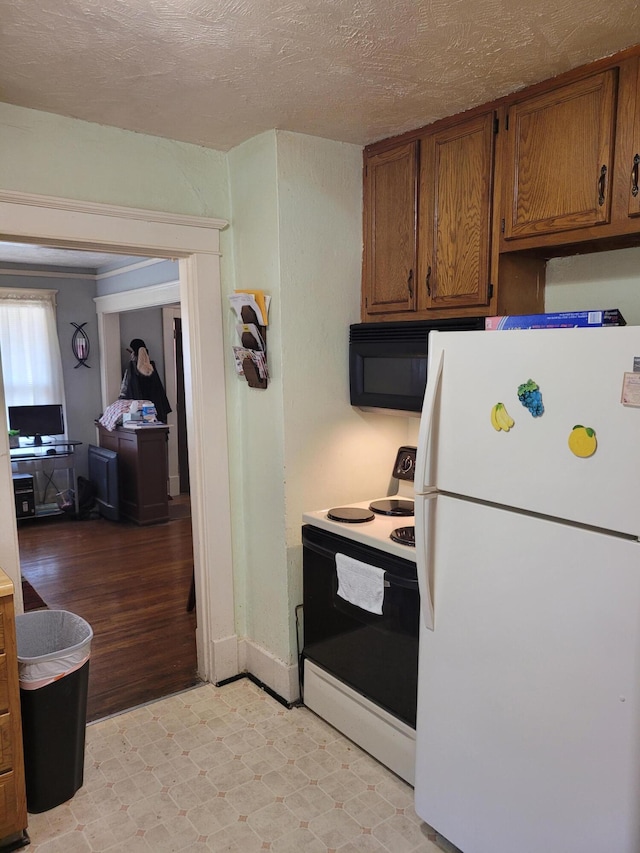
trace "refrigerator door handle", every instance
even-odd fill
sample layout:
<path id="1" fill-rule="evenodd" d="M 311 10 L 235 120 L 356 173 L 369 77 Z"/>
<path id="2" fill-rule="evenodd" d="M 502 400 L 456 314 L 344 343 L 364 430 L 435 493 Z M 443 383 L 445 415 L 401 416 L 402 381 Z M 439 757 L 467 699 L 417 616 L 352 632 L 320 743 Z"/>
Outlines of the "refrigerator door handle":
<path id="1" fill-rule="evenodd" d="M 440 348 L 435 364 L 428 364 L 428 377 L 420 423 L 416 461 L 415 489 L 417 493 L 428 493 L 435 490 L 436 486 L 428 482 L 431 474 L 430 467 L 431 457 L 432 428 L 436 407 L 436 401 L 442 378 L 444 351 Z"/>
<path id="2" fill-rule="evenodd" d="M 433 572 L 434 534 L 435 529 L 434 518 L 436 508 L 437 492 L 432 492 L 425 495 L 415 494 L 415 545 L 418 585 L 420 593 L 420 602 L 425 628 L 434 631 Z"/>

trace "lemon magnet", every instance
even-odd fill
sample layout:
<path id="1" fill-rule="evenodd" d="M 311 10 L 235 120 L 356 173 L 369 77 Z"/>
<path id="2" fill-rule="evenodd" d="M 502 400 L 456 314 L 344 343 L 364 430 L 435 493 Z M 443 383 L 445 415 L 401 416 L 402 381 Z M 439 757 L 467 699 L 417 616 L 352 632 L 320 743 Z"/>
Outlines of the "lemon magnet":
<path id="1" fill-rule="evenodd" d="M 575 425 L 568 438 L 568 445 L 571 451 L 578 457 L 583 458 L 587 458 L 593 455 L 597 448 L 597 443 L 595 431 L 591 428 L 580 425 Z"/>

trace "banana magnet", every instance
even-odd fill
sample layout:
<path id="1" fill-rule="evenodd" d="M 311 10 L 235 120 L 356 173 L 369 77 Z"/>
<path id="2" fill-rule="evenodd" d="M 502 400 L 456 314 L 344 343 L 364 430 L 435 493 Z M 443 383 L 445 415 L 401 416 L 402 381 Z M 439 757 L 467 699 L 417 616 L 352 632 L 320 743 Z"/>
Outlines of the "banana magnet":
<path id="1" fill-rule="evenodd" d="M 514 426 L 515 422 L 509 415 L 503 403 L 499 402 L 491 408 L 491 424 L 496 431 L 503 431 L 507 432 Z"/>

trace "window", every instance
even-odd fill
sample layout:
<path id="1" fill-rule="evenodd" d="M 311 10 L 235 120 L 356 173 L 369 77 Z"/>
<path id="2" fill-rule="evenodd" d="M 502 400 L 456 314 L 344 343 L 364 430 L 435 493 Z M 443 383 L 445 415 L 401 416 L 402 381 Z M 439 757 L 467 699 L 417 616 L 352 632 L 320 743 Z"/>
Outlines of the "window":
<path id="1" fill-rule="evenodd" d="M 4 384 L 6 406 L 57 403 L 65 404 L 64 385 L 55 310 L 57 290 L 0 288 L 0 354 Z"/>

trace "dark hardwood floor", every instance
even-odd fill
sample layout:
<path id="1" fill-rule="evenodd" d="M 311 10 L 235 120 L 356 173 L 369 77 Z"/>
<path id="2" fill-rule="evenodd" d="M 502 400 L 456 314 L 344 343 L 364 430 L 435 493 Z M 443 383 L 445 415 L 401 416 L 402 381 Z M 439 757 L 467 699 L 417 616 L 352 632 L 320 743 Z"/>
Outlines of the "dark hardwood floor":
<path id="1" fill-rule="evenodd" d="M 195 611 L 187 611 L 193 564 L 191 521 L 188 511 L 188 495 L 171 501 L 172 519 L 167 523 L 143 527 L 127 522 L 113 522 L 100 518 L 80 521 L 61 517 L 22 522 L 18 529 L 22 573 L 51 609 L 66 609 L 88 620 L 94 633 L 91 649 L 87 720 L 92 721 L 187 688 L 196 683 Z"/>

